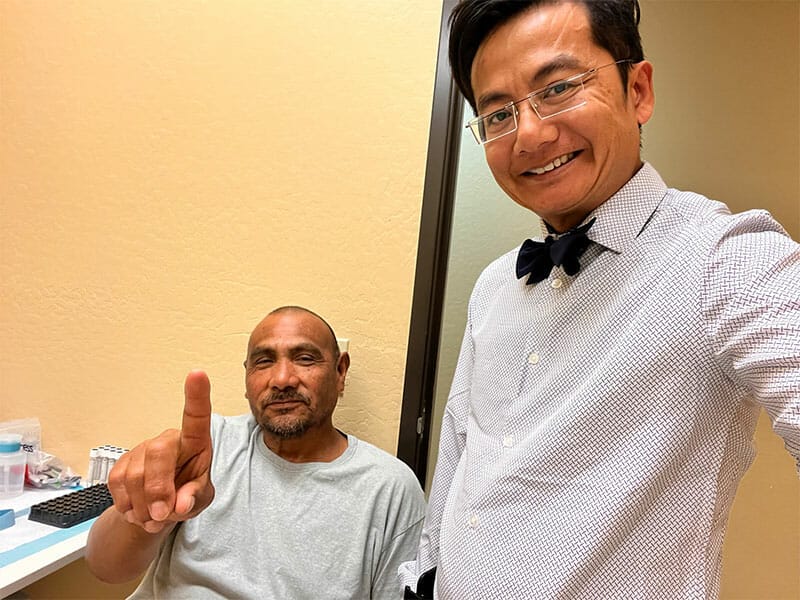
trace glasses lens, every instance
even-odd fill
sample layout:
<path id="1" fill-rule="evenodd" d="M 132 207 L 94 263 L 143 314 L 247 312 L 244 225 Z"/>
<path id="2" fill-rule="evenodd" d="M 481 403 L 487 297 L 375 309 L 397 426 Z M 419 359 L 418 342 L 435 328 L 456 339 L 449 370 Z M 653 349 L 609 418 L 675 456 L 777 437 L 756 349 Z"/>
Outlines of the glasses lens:
<path id="1" fill-rule="evenodd" d="M 584 89 L 581 78 L 573 81 L 566 80 L 553 83 L 543 90 L 531 97 L 531 101 L 539 115 L 543 118 L 551 116 L 582 106 L 585 102 L 583 93 Z"/>
<path id="2" fill-rule="evenodd" d="M 482 124 L 482 119 L 476 119 L 469 122 L 468 125 L 476 140 L 480 145 L 486 142 L 484 130 Z"/>
<path id="3" fill-rule="evenodd" d="M 514 106 L 506 107 L 472 121 L 470 125 L 476 138 L 482 143 L 490 141 L 514 131 L 516 127 L 516 118 Z"/>

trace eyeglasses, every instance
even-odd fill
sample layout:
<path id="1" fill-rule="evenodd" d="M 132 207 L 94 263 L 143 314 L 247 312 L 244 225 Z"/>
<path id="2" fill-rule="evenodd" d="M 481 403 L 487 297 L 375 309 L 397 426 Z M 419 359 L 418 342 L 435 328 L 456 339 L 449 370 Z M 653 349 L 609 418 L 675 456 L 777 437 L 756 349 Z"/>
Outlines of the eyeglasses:
<path id="1" fill-rule="evenodd" d="M 624 63 L 633 62 L 629 58 L 604 65 L 550 84 L 543 88 L 532 92 L 523 98 L 506 104 L 501 108 L 490 113 L 480 115 L 468 122 L 467 126 L 472 132 L 477 142 L 483 145 L 516 131 L 519 118 L 518 104 L 527 100 L 540 120 L 544 120 L 581 107 L 587 103 L 584 94 L 584 83 L 602 69 Z"/>

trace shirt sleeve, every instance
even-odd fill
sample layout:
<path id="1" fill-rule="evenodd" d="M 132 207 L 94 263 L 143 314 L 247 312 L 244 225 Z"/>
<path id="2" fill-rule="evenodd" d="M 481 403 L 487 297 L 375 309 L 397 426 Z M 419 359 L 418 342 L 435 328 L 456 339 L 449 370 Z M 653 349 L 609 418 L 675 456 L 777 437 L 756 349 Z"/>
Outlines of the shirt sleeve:
<path id="1" fill-rule="evenodd" d="M 399 586 L 398 573 L 403 562 L 411 560 L 415 555 L 421 532 L 425 513 L 425 498 L 416 476 L 403 464 L 403 472 L 396 475 L 394 488 L 392 492 L 392 502 L 388 511 L 380 520 L 381 525 L 385 522 L 386 532 L 381 548 L 380 555 L 371 586 L 371 598 L 378 600 L 402 598 L 404 587 Z"/>
<path id="2" fill-rule="evenodd" d="M 372 585 L 372 598 L 379 600 L 395 598 L 399 599 L 403 597 L 404 585 L 399 587 L 397 576 L 399 570 L 407 559 L 414 556 L 422 528 L 422 518 L 393 538 L 384 549 L 382 553 L 379 573 Z"/>
<path id="3" fill-rule="evenodd" d="M 443 416 L 440 437 L 437 461 L 431 487 L 426 515 L 417 553 L 416 560 L 404 563 L 400 566 L 399 575 L 403 589 L 408 586 L 415 590 L 420 576 L 437 565 L 439 553 L 439 532 L 444 509 L 459 462 L 466 443 L 466 423 L 469 410 L 469 402 L 474 356 L 471 329 L 471 320 L 469 316 L 451 389 Z"/>
<path id="4" fill-rule="evenodd" d="M 764 408 L 772 423 L 774 431 L 783 438 L 785 446 L 794 458 L 800 474 L 800 247 L 766 211 L 749 211 L 733 218 L 709 254 L 702 298 L 709 337 L 719 365 L 731 379 L 748 389 L 754 400 Z"/>

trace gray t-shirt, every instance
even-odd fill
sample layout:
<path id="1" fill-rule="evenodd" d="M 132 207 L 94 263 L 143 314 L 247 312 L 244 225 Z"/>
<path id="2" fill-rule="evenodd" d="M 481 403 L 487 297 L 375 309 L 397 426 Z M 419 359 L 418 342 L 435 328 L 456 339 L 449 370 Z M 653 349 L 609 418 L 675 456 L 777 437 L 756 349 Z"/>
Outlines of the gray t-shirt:
<path id="1" fill-rule="evenodd" d="M 340 457 L 329 463 L 293 463 L 283 460 L 267 448 L 252 415 L 225 417 L 212 415 L 213 462 L 211 475 L 217 493 L 211 505 L 198 516 L 177 526 L 167 539 L 131 599 L 156 598 L 254 598 L 284 600 L 387 599 L 403 597 L 397 574 L 399 564 L 414 558 L 425 512 L 423 493 L 412 471 L 398 459 L 362 440 L 348 435 L 348 448 Z"/>

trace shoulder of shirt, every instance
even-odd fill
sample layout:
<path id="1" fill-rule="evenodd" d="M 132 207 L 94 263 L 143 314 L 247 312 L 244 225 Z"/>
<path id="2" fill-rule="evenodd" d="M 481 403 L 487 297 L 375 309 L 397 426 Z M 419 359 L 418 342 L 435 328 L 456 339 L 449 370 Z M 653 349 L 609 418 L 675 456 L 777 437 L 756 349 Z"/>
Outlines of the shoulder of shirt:
<path id="1" fill-rule="evenodd" d="M 350 443 L 356 445 L 356 454 L 359 455 L 359 460 L 366 462 L 379 467 L 382 474 L 386 479 L 397 479 L 404 483 L 409 483 L 418 488 L 419 486 L 416 476 L 410 467 L 400 459 L 393 455 L 370 443 L 349 434 Z"/>
<path id="2" fill-rule="evenodd" d="M 708 283 L 730 289 L 746 286 L 785 261 L 786 256 L 798 255 L 800 247 L 767 210 L 753 209 L 733 214 L 726 205 L 696 193 L 669 189 L 647 228 L 654 225 L 663 231 L 656 237 L 667 236 L 698 259 L 697 266 L 708 274 Z"/>
<path id="3" fill-rule="evenodd" d="M 232 416 L 226 416 L 216 413 L 212 413 L 211 418 L 211 434 L 212 440 L 216 444 L 222 436 L 224 431 L 225 437 L 240 437 L 249 438 L 252 432 L 257 426 L 254 418 L 251 413 L 243 414 Z"/>
<path id="4" fill-rule="evenodd" d="M 796 252 L 798 246 L 767 210 L 753 209 L 733 214 L 726 205 L 692 192 L 669 189 L 663 201 L 657 210 L 652 225 L 659 221 L 666 229 L 667 235 L 674 236 L 685 246 L 693 246 L 695 255 L 707 257 L 703 262 L 706 267 L 727 264 L 732 268 L 736 265 L 739 277 L 748 278 L 779 260 L 788 253 Z"/>
<path id="5" fill-rule="evenodd" d="M 657 211 L 667 218 L 676 220 L 689 234 L 711 239 L 723 237 L 732 232 L 750 232 L 754 233 L 771 232 L 787 235 L 783 227 L 765 209 L 752 209 L 734 214 L 726 204 L 706 197 L 701 194 L 669 188 L 665 197 Z"/>
<path id="6" fill-rule="evenodd" d="M 491 262 L 490 264 L 485 267 L 478 277 L 474 287 L 475 291 L 487 288 L 494 288 L 509 282 L 516 281 L 514 276 L 515 270 L 516 259 L 521 245 L 517 246 Z"/>

